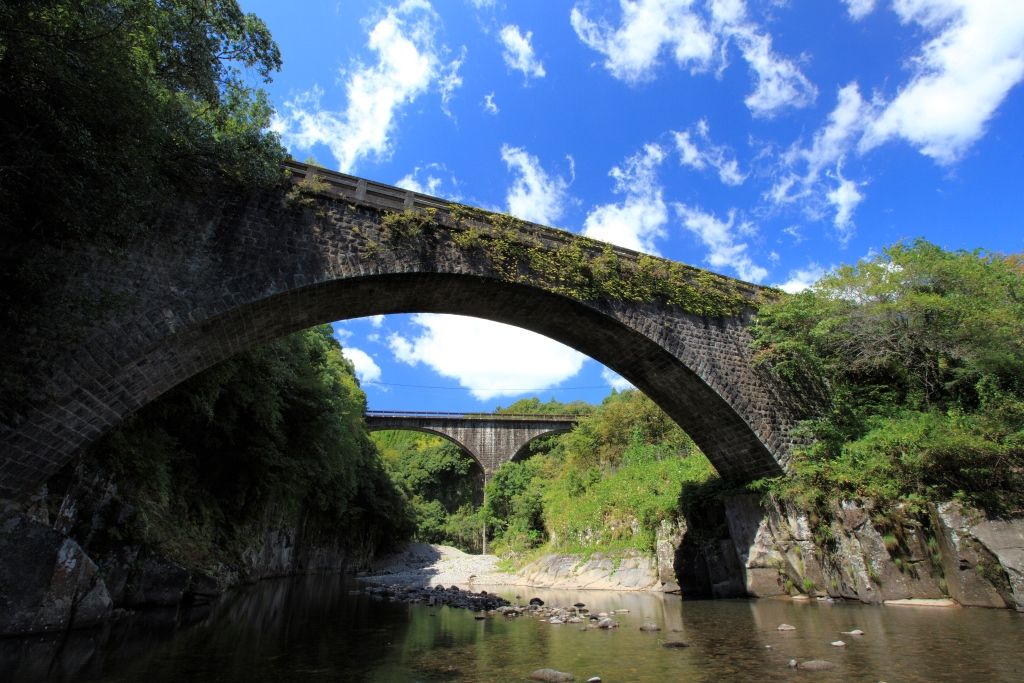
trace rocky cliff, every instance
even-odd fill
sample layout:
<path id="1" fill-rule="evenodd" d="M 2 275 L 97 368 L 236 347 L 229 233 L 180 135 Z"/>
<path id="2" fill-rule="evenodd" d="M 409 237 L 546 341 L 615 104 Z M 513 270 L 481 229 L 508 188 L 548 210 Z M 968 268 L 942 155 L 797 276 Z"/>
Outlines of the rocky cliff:
<path id="1" fill-rule="evenodd" d="M 232 561 L 201 564 L 192 560 L 186 549 L 164 547 L 137 534 L 139 511 L 119 499 L 117 486 L 99 470 L 78 467 L 62 485 L 63 495 L 53 495 L 45 486 L 24 504 L 7 503 L 0 511 L 0 635 L 33 633 L 89 626 L 109 618 L 117 608 L 162 607 L 203 604 L 231 586 L 277 576 L 336 571 L 365 564 L 374 550 L 343 541 L 301 518 L 295 520 L 269 515 L 262 528 L 253 528 L 244 547 L 234 549 Z"/>
<path id="2" fill-rule="evenodd" d="M 1024 609 L 1024 519 L 995 520 L 951 502 L 930 506 L 925 514 L 885 514 L 868 504 L 842 503 L 817 516 L 776 501 L 764 504 L 754 495 L 737 495 L 723 501 L 719 522 L 688 532 L 679 547 L 677 561 L 684 596 L 703 597 L 773 596 L 786 594 L 853 599 L 868 603 L 919 598 L 950 598 L 962 605 Z"/>

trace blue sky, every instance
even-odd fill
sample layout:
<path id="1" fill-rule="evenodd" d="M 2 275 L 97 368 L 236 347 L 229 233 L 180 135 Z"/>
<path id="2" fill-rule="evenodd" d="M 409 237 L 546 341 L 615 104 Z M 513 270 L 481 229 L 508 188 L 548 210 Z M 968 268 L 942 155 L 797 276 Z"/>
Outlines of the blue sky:
<path id="1" fill-rule="evenodd" d="M 1024 189 L 1024 3 L 1019 0 L 586 0 L 562 3 L 537 0 L 397 0 L 393 2 L 241 0 L 242 8 L 263 17 L 281 48 L 285 66 L 268 88 L 277 113 L 273 126 L 295 158 L 313 157 L 324 166 L 577 232 L 749 280 L 797 291 L 837 264 L 854 262 L 896 241 L 921 236 L 948 248 L 1024 252 L 1021 205 Z M 486 410 L 527 395 L 597 401 L 621 380 L 592 360 L 535 335 L 468 318 L 414 315 L 337 322 L 334 327 L 362 379 L 371 408 Z"/>

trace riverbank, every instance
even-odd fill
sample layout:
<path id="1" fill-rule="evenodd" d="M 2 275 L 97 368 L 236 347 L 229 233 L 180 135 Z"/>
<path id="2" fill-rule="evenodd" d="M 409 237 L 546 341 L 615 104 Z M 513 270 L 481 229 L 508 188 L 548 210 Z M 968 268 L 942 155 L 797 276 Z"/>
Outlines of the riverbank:
<path id="1" fill-rule="evenodd" d="M 450 586 L 454 585 L 470 590 L 474 584 L 491 585 L 523 585 L 521 577 L 497 569 L 498 557 L 493 555 L 472 555 L 450 546 L 415 542 L 407 544 L 394 553 L 384 556 L 373 563 L 371 570 L 359 573 L 357 577 L 362 581 L 378 584 L 401 584 L 419 587 Z"/>

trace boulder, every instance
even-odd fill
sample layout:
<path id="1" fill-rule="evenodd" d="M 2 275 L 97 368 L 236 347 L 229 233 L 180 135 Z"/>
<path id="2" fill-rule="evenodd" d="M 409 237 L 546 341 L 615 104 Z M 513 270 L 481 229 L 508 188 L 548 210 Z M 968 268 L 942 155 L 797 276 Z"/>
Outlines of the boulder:
<path id="1" fill-rule="evenodd" d="M 19 512 L 9 511 L 0 520 L 0 573 L 0 635 L 21 634 L 92 625 L 109 617 L 112 611 L 112 601 L 96 565 L 76 542 L 63 536 L 46 525 Z"/>
<path id="2" fill-rule="evenodd" d="M 1024 611 L 1024 519 L 989 520 L 981 512 L 964 509 L 959 503 L 947 502 L 936 506 L 936 516 L 942 532 L 940 540 L 950 596 L 965 605 L 1002 607 L 1011 606 L 1020 611 Z"/>

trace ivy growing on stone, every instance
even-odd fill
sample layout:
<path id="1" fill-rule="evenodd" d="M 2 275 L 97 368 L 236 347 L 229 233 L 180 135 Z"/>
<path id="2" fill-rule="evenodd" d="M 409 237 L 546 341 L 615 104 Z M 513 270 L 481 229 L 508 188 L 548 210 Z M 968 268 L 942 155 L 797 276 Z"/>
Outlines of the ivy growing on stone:
<path id="1" fill-rule="evenodd" d="M 422 238 L 428 231 L 439 237 L 444 231 L 454 245 L 468 256 L 485 259 L 501 278 L 508 281 L 538 285 L 551 292 L 582 301 L 625 301 L 641 303 L 661 303 L 678 307 L 692 314 L 716 318 L 735 316 L 754 309 L 763 301 L 781 295 L 777 290 L 752 286 L 744 287 L 736 281 L 707 271 L 652 256 L 625 254 L 611 246 L 586 237 L 574 236 L 567 239 L 564 233 L 530 224 L 509 215 L 489 212 L 453 203 L 445 213 L 432 209 L 385 212 L 381 218 L 383 236 L 392 246 Z"/>

